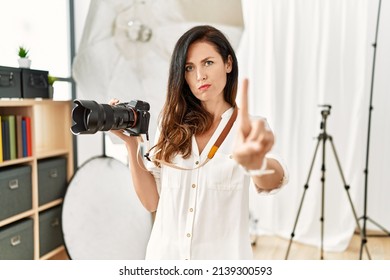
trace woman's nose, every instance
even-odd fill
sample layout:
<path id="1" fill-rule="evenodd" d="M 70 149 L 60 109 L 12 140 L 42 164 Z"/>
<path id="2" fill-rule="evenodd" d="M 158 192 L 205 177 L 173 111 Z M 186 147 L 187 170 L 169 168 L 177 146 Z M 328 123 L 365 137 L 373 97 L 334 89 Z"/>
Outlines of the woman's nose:
<path id="1" fill-rule="evenodd" d="M 198 69 L 197 72 L 197 80 L 199 81 L 206 80 L 207 76 L 204 70 L 200 69 Z"/>

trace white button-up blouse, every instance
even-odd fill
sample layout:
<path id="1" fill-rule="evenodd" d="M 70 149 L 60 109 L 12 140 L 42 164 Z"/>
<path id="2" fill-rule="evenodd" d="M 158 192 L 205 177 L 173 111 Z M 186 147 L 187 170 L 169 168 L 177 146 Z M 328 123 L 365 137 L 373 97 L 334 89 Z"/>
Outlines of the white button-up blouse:
<path id="1" fill-rule="evenodd" d="M 198 165 L 205 161 L 208 153 L 228 121 L 233 112 L 233 107 L 223 113 L 219 126 L 200 155 L 194 135 L 192 139 L 192 153 L 188 159 L 184 159 L 179 155 L 174 158 L 173 163 L 178 166 L 193 169 L 189 170 L 180 170 L 164 165 L 160 168 L 151 165 L 147 166 L 154 176 L 159 190 L 160 197 L 156 215 L 146 254 L 146 259 L 236 259 L 252 259 L 252 252 L 249 233 L 249 192 L 250 178 L 243 169 L 232 157 L 238 126 L 237 120 L 231 130 L 213 158 L 205 165 L 197 169 Z M 287 180 L 287 170 L 285 170 L 285 183 Z"/>

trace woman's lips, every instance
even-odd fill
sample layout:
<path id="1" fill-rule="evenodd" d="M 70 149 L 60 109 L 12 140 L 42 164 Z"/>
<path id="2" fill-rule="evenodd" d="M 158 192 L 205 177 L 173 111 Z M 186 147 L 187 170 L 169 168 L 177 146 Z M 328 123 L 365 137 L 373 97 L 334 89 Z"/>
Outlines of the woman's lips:
<path id="1" fill-rule="evenodd" d="M 202 90 L 206 90 L 212 85 L 208 84 L 206 84 L 201 86 L 197 89 Z"/>

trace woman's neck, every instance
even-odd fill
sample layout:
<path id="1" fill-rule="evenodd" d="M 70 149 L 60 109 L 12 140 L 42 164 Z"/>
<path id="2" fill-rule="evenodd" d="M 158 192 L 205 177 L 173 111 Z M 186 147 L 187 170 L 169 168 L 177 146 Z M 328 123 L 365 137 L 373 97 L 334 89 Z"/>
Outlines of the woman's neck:
<path id="1" fill-rule="evenodd" d="M 205 109 L 213 116 L 213 123 L 219 123 L 223 114 L 225 112 L 230 108 L 231 108 L 231 105 L 225 101 L 210 104 L 212 103 L 204 103 L 202 104 Z"/>
<path id="2" fill-rule="evenodd" d="M 206 107 L 205 105 L 205 108 L 209 113 L 213 115 L 213 119 L 210 128 L 206 131 L 201 134 L 197 134 L 195 137 L 197 143 L 199 154 L 201 154 L 203 150 L 209 141 L 213 134 L 217 128 L 222 118 L 223 113 L 225 113 L 231 106 L 229 103 L 225 102 L 217 104 L 215 102 L 214 105 Z"/>

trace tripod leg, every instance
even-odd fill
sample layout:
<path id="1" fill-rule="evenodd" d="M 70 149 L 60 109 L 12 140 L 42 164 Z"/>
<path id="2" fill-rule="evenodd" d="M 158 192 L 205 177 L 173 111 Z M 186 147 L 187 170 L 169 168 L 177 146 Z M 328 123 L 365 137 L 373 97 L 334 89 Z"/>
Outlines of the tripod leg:
<path id="1" fill-rule="evenodd" d="M 319 145 L 320 144 L 321 136 L 319 136 L 318 139 L 315 149 L 311 164 L 307 178 L 306 182 L 304 186 L 304 191 L 302 195 L 300 203 L 296 217 L 291 235 L 289 243 L 285 257 L 285 260 L 287 260 L 289 255 L 290 250 L 292 243 L 292 241 L 295 235 L 295 230 L 297 226 L 298 221 L 303 204 L 304 199 L 308 188 L 308 183 L 310 179 L 314 164 Z"/>
<path id="2" fill-rule="evenodd" d="M 371 259 L 366 243 L 367 242 L 366 237 L 361 233 L 363 233 L 360 226 L 356 212 L 355 208 L 352 201 L 349 191 L 350 187 L 346 182 L 341 166 L 339 159 L 337 155 L 333 140 L 331 136 L 329 136 L 329 138 L 331 145 L 337 164 L 347 195 L 353 214 L 356 224 L 360 234 L 361 240 L 360 259 L 362 259 L 362 253 L 363 247 L 365 248 L 368 259 Z"/>
<path id="3" fill-rule="evenodd" d="M 390 232 L 382 226 L 370 218 L 368 216 L 366 219 L 370 221 L 370 222 L 376 226 L 389 236 L 390 236 Z M 386 235 L 382 235 L 380 236 L 384 236 Z"/>
<path id="4" fill-rule="evenodd" d="M 323 255 L 324 249 L 323 250 L 324 244 L 324 228 L 325 198 L 325 186 L 326 162 L 326 151 L 325 153 L 326 145 L 326 141 L 328 138 L 326 133 L 325 131 L 322 135 L 323 146 L 322 147 L 322 156 L 321 177 L 321 194 L 322 192 L 321 199 L 321 215 L 320 219 L 321 227 L 321 238 L 320 255 L 320 259 L 323 260 L 324 258 L 324 253 Z"/>

